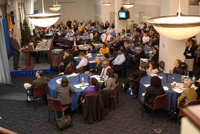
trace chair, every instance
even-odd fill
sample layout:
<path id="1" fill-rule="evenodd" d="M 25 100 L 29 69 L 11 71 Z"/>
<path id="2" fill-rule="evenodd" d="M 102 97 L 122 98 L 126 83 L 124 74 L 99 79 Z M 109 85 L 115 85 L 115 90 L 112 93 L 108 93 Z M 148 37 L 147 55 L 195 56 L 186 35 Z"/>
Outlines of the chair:
<path id="1" fill-rule="evenodd" d="M 35 101 L 35 99 L 43 96 L 47 94 L 46 87 L 48 85 L 44 84 L 46 85 L 39 86 L 34 88 L 34 94 L 33 99 L 35 111 L 36 111 L 36 107 L 34 99 Z M 29 108 L 29 103 L 30 103 L 28 100 L 28 106 Z M 41 102 L 41 97 L 40 99 Z"/>
<path id="2" fill-rule="evenodd" d="M 159 109 L 165 107 L 167 104 L 167 99 L 168 93 L 165 94 L 161 95 L 160 95 L 155 98 L 154 102 L 154 106 L 153 107 L 148 105 L 149 104 L 144 103 L 144 105 L 145 105 L 151 109 L 152 109 L 152 123 L 154 123 L 153 115 L 153 111 L 157 109 Z M 166 115 L 166 108 L 165 110 L 165 117 Z M 143 116 L 143 109 L 142 111 L 142 118 Z"/>
<path id="3" fill-rule="evenodd" d="M 86 41 L 80 41 L 80 44 L 83 45 L 85 44 L 83 43 L 88 44 L 88 42 Z"/>
<path id="4" fill-rule="evenodd" d="M 197 101 L 193 101 L 189 102 L 187 106 L 195 105 L 199 105 L 200 104 L 200 100 L 195 100 Z"/>
<path id="5" fill-rule="evenodd" d="M 48 102 L 49 116 L 49 123 L 50 121 L 50 111 L 54 111 L 54 109 L 55 107 L 55 112 L 63 112 L 71 106 L 69 105 L 65 107 L 62 107 L 62 104 L 60 100 L 59 99 L 55 99 L 53 98 L 47 97 Z M 54 104 L 54 108 L 53 107 Z"/>
<path id="6" fill-rule="evenodd" d="M 159 66 L 158 73 L 162 73 L 165 65 L 165 62 L 164 61 L 160 61 L 159 64 Z"/>
<path id="7" fill-rule="evenodd" d="M 126 65 L 126 61 L 120 65 L 114 65 L 114 71 L 119 70 L 121 71 L 121 75 L 125 77 L 127 77 Z"/>
<path id="8" fill-rule="evenodd" d="M 114 88 L 114 93 L 112 98 L 110 98 L 111 102 L 113 103 L 114 109 L 115 111 L 115 107 L 114 98 L 117 98 L 117 103 L 119 103 L 118 98 L 118 89 L 119 81 Z"/>
<path id="9" fill-rule="evenodd" d="M 114 77 L 117 82 L 118 76 L 118 74 L 116 73 L 114 73 Z"/>
<path id="10" fill-rule="evenodd" d="M 55 78 L 60 76 L 62 75 L 57 74 L 59 75 L 56 75 L 52 78 Z"/>
<path id="11" fill-rule="evenodd" d="M 187 75 L 187 70 L 183 70 L 183 75 Z"/>

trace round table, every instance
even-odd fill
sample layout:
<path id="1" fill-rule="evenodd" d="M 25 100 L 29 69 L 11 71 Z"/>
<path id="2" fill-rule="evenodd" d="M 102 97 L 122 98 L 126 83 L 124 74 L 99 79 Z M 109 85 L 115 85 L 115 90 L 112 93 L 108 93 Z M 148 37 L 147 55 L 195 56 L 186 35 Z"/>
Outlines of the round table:
<path id="1" fill-rule="evenodd" d="M 81 88 L 75 88 L 74 85 L 77 84 L 81 84 L 77 82 L 79 81 L 79 76 L 72 77 L 68 78 L 65 76 L 67 75 L 62 75 L 60 76 L 59 76 L 50 80 L 48 84 L 49 92 L 51 98 L 55 98 L 55 89 L 58 85 L 59 87 L 59 84 L 57 84 L 56 80 L 62 78 L 67 78 L 68 79 L 69 83 L 70 86 L 75 89 L 75 93 L 70 93 L 70 96 L 73 102 L 71 105 L 71 110 L 74 111 L 77 107 L 79 99 L 79 97 L 83 91 Z M 81 74 L 80 77 L 81 80 L 83 76 L 84 78 L 84 82 L 87 83 L 89 82 L 86 79 L 88 78 L 88 74 Z"/>
<path id="2" fill-rule="evenodd" d="M 175 92 L 171 87 L 171 83 L 175 81 L 175 82 L 182 83 L 181 80 L 182 75 L 178 74 L 176 74 L 168 75 L 168 79 L 169 83 L 165 83 L 166 77 L 167 76 L 163 73 L 159 73 L 158 76 L 162 76 L 163 78 L 161 80 L 162 82 L 162 86 L 167 86 L 168 88 L 169 89 L 164 91 L 167 93 L 168 93 L 167 102 L 166 110 L 170 111 L 172 107 L 173 108 L 176 109 L 177 107 L 177 100 L 180 95 L 180 93 Z M 142 78 L 141 78 L 139 87 L 138 98 L 141 99 L 142 95 L 146 90 L 145 84 L 149 84 L 150 82 L 151 76 L 146 76 Z M 173 78 L 175 79 L 172 79 Z"/>
<path id="3" fill-rule="evenodd" d="M 146 58 L 150 58 L 147 56 L 150 56 L 148 55 L 152 53 L 152 48 L 150 47 L 144 47 L 145 54 Z M 139 51 L 139 48 L 134 48 L 136 49 L 131 50 L 131 54 L 133 55 L 137 54 L 137 51 Z"/>
<path id="4" fill-rule="evenodd" d="M 78 42 L 80 39 L 83 39 L 83 41 L 88 41 L 86 42 L 90 43 L 90 38 L 88 37 L 86 38 L 82 36 L 83 37 L 77 37 Z M 64 39 L 68 39 L 69 43 L 74 40 L 72 39 L 75 37 L 67 37 Z"/>
<path id="5" fill-rule="evenodd" d="M 86 59 L 88 59 L 88 64 L 86 68 L 87 71 L 93 68 L 93 66 L 94 68 L 96 64 L 92 61 L 94 61 L 96 57 L 101 57 L 99 58 L 103 59 L 103 54 L 94 53 L 93 52 L 92 57 Z M 81 60 L 80 58 L 76 57 L 74 58 L 76 62 L 76 67 L 78 65 Z M 109 61 L 110 60 L 111 63 L 114 59 L 114 57 L 110 57 Z"/>

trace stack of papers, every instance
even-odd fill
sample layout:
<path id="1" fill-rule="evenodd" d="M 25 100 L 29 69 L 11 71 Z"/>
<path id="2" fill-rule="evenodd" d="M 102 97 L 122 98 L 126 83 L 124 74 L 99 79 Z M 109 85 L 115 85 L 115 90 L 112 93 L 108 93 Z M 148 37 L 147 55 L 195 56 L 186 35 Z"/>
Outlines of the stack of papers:
<path id="1" fill-rule="evenodd" d="M 168 90 L 169 88 L 167 86 L 163 86 L 164 90 Z"/>
<path id="2" fill-rule="evenodd" d="M 163 79 L 163 77 L 161 76 L 157 76 L 161 79 Z"/>
<path id="3" fill-rule="evenodd" d="M 143 62 L 148 62 L 146 58 L 141 58 L 139 59 Z"/>
<path id="4" fill-rule="evenodd" d="M 84 86 L 81 82 L 81 84 L 77 84 L 73 86 L 76 88 L 81 88 L 83 91 L 88 85 L 89 87 L 89 83 L 84 83 Z"/>
<path id="5" fill-rule="evenodd" d="M 145 87 L 149 87 L 151 85 L 149 84 L 144 84 Z"/>
<path id="6" fill-rule="evenodd" d="M 94 63 L 94 61 L 89 61 L 89 63 Z"/>
<path id="7" fill-rule="evenodd" d="M 178 93 L 182 93 L 183 90 L 180 88 L 173 88 L 173 92 L 174 91 Z"/>
<path id="8" fill-rule="evenodd" d="M 57 78 L 56 83 L 60 85 L 61 84 L 61 80 L 62 78 L 59 79 L 58 80 Z"/>
<path id="9" fill-rule="evenodd" d="M 97 56 L 100 56 L 104 54 L 102 54 L 97 54 Z"/>
<path id="10" fill-rule="evenodd" d="M 78 59 L 80 57 L 74 57 L 74 59 Z"/>
<path id="11" fill-rule="evenodd" d="M 159 76 L 156 74 L 151 74 L 151 77 L 155 76 Z"/>
<path id="12" fill-rule="evenodd" d="M 96 78 L 98 82 L 105 82 L 100 80 L 100 76 L 98 75 L 94 75 L 90 77 L 92 78 Z"/>
<path id="13" fill-rule="evenodd" d="M 79 74 L 73 73 L 69 75 L 66 75 L 67 78 L 74 77 L 78 75 Z"/>

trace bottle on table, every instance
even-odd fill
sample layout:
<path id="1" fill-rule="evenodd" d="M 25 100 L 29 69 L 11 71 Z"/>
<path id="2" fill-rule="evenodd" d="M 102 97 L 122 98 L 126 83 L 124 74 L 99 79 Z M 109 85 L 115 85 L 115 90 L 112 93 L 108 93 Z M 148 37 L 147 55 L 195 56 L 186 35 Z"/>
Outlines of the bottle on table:
<path id="1" fill-rule="evenodd" d="M 82 77 L 82 85 L 84 85 L 84 77 Z"/>
<path id="2" fill-rule="evenodd" d="M 195 76 L 192 77 L 193 85 L 195 82 Z"/>
<path id="3" fill-rule="evenodd" d="M 187 78 L 189 78 L 189 71 L 187 71 Z"/>
<path id="4" fill-rule="evenodd" d="M 92 74 L 88 73 L 88 84 L 90 81 L 90 75 Z"/>

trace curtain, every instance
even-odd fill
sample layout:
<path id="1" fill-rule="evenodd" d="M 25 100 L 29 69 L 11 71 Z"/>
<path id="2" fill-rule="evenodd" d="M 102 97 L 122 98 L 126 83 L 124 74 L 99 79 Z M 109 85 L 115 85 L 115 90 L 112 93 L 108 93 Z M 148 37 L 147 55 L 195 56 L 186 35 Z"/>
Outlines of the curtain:
<path id="1" fill-rule="evenodd" d="M 7 54 L 6 45 L 4 33 L 4 29 L 2 19 L 0 19 L 0 63 L 1 61 L 0 66 L 0 83 L 8 84 L 12 84 L 11 79 L 9 67 L 8 58 Z"/>

